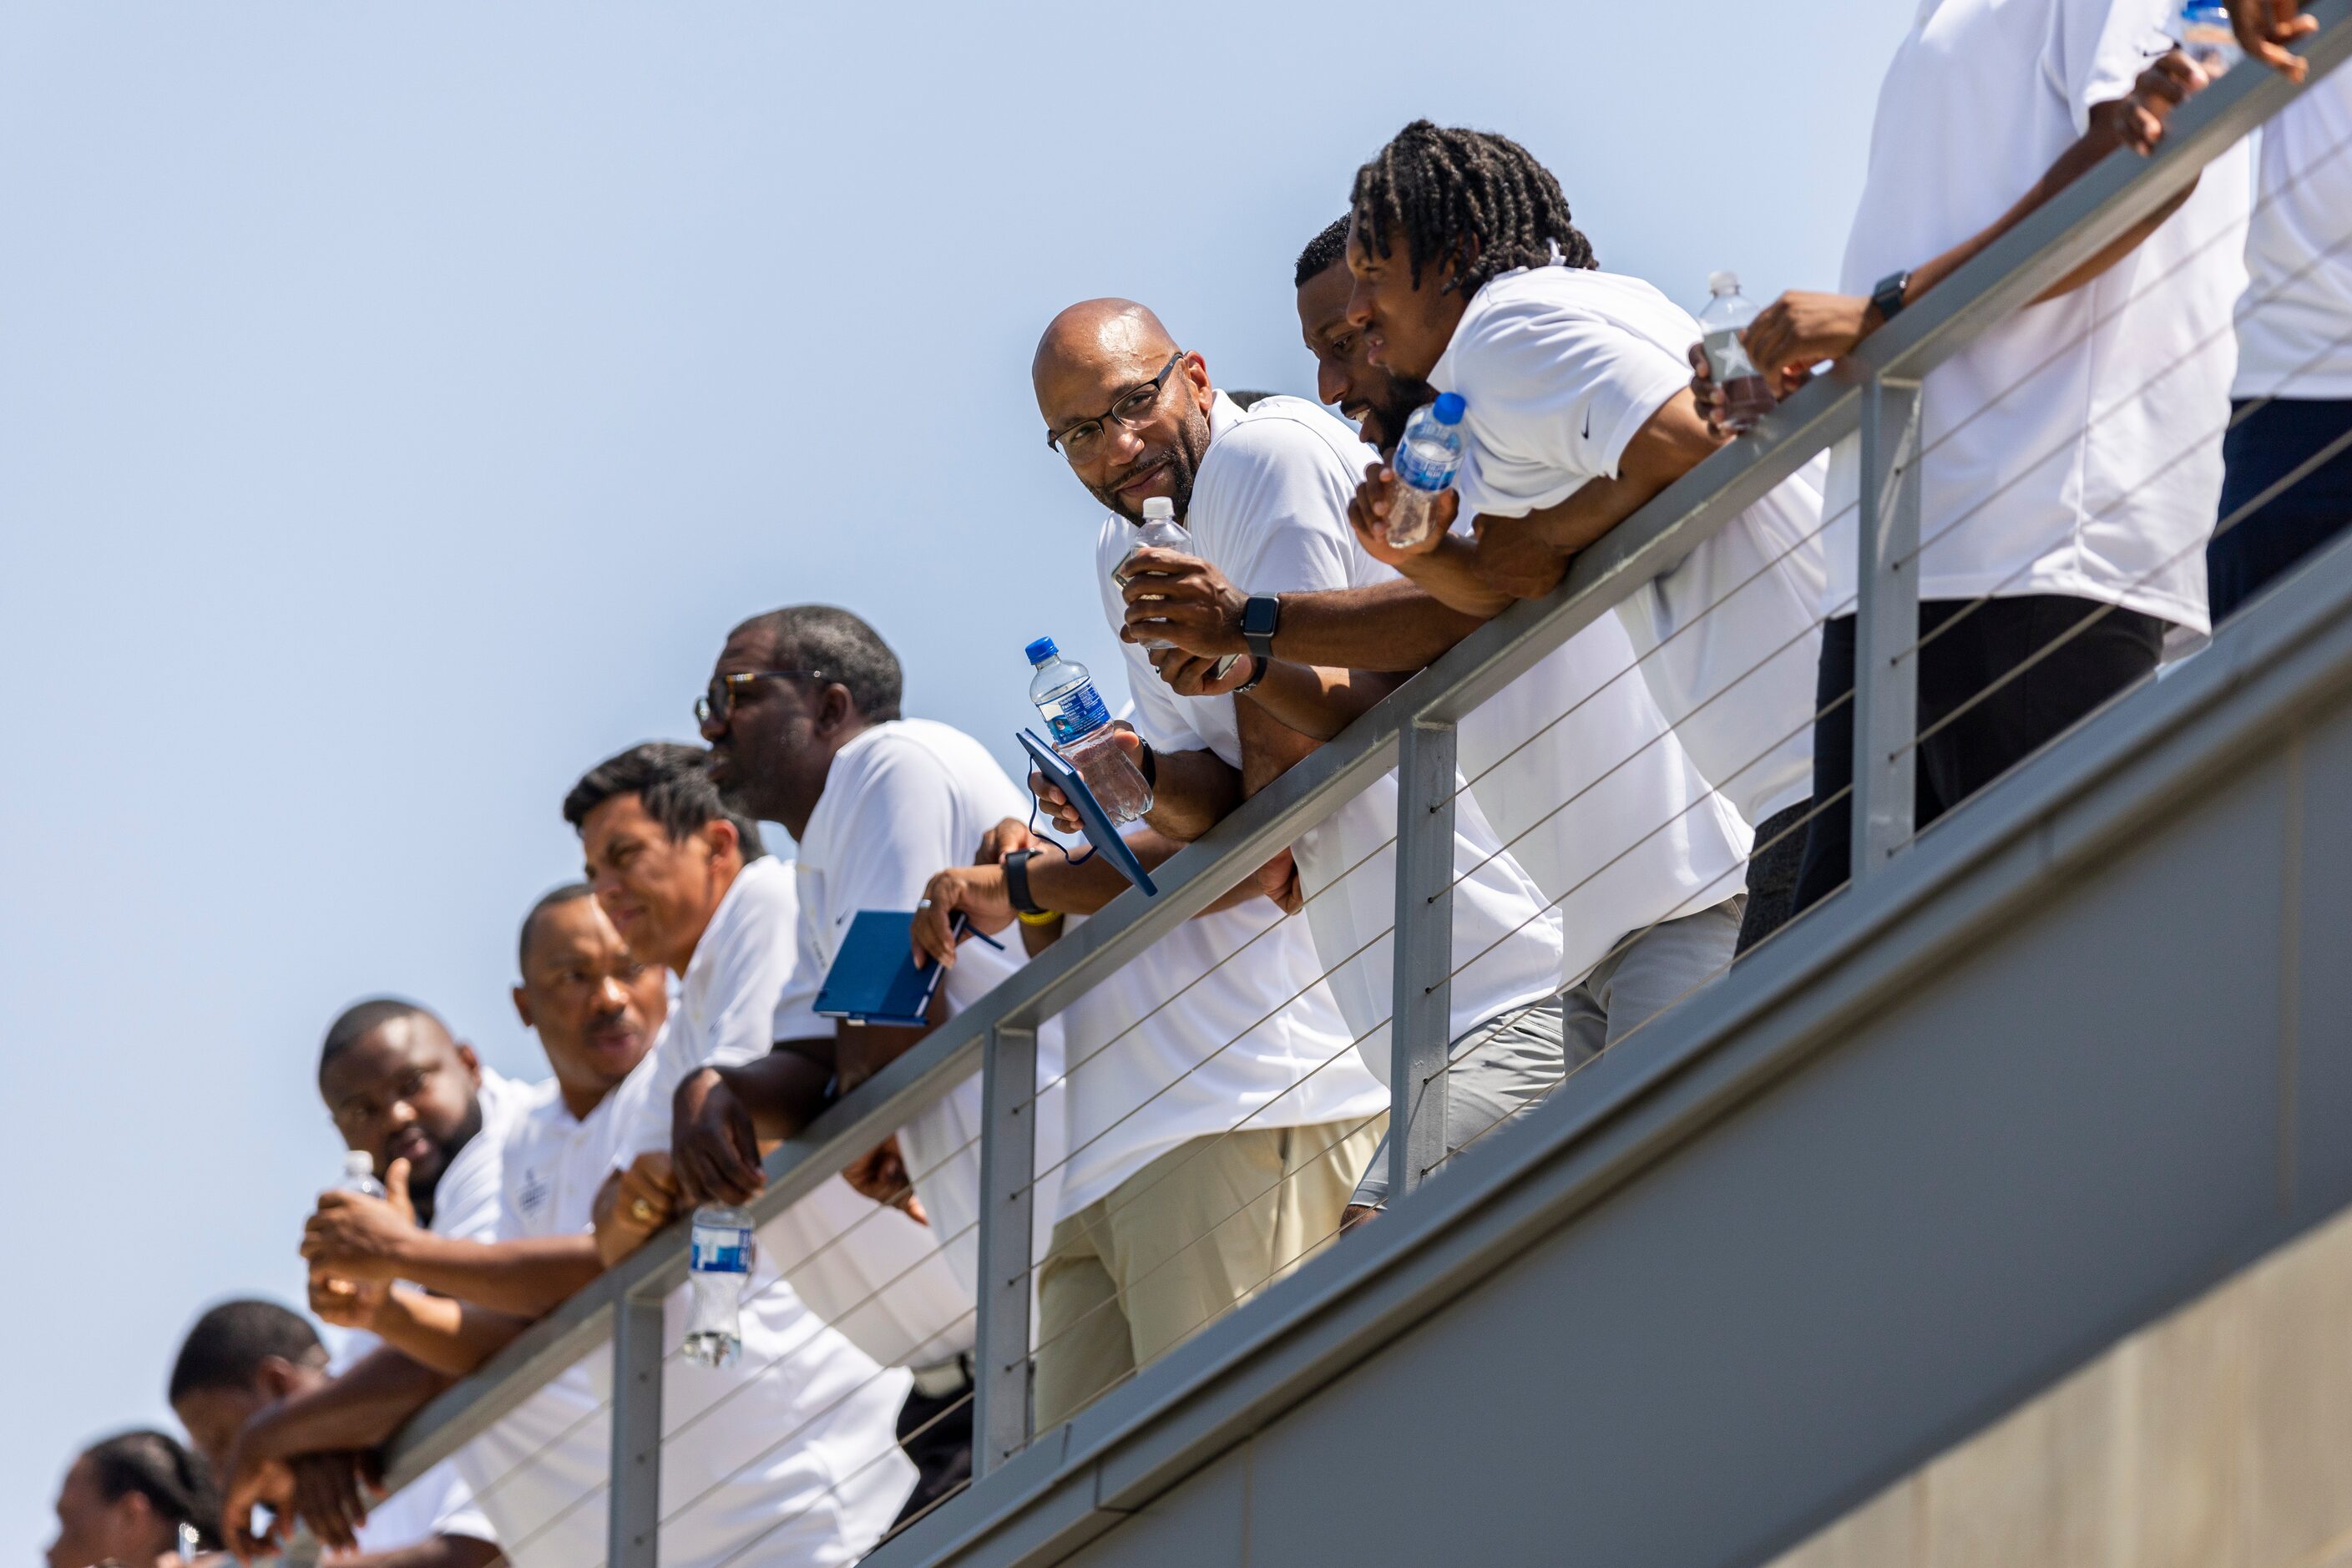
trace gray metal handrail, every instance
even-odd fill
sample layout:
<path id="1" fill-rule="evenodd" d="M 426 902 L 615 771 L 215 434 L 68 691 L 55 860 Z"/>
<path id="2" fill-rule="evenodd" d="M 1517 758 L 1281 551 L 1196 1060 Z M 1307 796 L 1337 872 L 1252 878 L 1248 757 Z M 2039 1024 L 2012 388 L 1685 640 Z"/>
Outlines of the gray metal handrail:
<path id="1" fill-rule="evenodd" d="M 1403 1193 L 1433 1160 L 1412 1157 L 1444 1122 L 1436 1098 L 1410 1099 L 1422 1079 L 1443 1084 L 1444 964 L 1415 966 L 1413 938 L 1440 929 L 1450 888 L 1454 724 L 1839 440 L 1864 432 L 1853 878 L 1874 879 L 1912 835 L 1910 778 L 1916 673 L 1896 658 L 1916 640 L 1917 497 L 1918 384 L 1923 376 L 2188 185 L 2210 162 L 2305 89 L 2250 63 L 2184 106 L 2154 156 L 2115 153 L 1859 347 L 1833 374 L 1800 392 L 1579 556 L 1559 590 L 1495 617 L 1157 871 L 1158 899 L 1129 892 L 835 1105 L 765 1160 L 768 1185 L 750 1206 L 761 1222 L 772 1218 L 982 1068 L 985 1068 L 975 1469 L 984 1477 L 1027 1439 L 1029 1122 L 1034 1075 L 1035 1029 L 1391 768 L 1400 768 L 1392 1124 L 1393 1191 Z M 386 1484 L 403 1486 L 490 1426 L 609 1336 L 615 1354 L 609 1564 L 630 1568 L 657 1561 L 661 1300 L 687 1278 L 688 1226 L 681 1220 L 598 1279 L 418 1414 L 389 1447 Z M 2352 54 L 2352 0 L 2317 0 L 2306 7 L 2322 27 L 2303 47 L 2314 82 Z"/>

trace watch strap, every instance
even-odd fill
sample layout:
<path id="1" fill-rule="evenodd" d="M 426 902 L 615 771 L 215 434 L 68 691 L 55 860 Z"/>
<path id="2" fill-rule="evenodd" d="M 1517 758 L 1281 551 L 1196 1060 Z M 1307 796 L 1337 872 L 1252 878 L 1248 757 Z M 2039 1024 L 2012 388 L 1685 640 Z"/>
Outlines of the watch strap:
<path id="1" fill-rule="evenodd" d="M 1028 849 L 1017 849 L 1005 854 L 1001 862 L 1004 872 L 1008 898 L 1017 914 L 1031 917 L 1040 916 L 1047 913 L 1034 900 L 1027 873 L 1027 863 L 1035 851 Z"/>
<path id="2" fill-rule="evenodd" d="M 1264 654 L 1253 654 L 1253 669 L 1247 680 L 1233 691 L 1230 695 L 1239 696 L 1249 692 L 1258 686 L 1267 673 L 1270 662 L 1269 658 Z"/>

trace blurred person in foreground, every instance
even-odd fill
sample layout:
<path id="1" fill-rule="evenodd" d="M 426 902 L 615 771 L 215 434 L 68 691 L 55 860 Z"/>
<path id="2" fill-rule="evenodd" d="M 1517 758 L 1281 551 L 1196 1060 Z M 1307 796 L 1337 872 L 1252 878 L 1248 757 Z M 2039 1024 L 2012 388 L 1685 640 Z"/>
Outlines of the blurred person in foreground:
<path id="1" fill-rule="evenodd" d="M 205 1462 L 163 1433 L 136 1429 L 113 1436 L 86 1448 L 68 1468 L 54 1503 L 58 1531 L 44 1556 L 47 1568 L 82 1568 L 119 1564 L 121 1568 L 165 1568 L 191 1562 L 180 1553 L 184 1525 L 194 1531 L 198 1547 L 214 1547 L 217 1502 Z M 194 1561 L 211 1563 L 221 1560 L 207 1553 Z"/>
<path id="2" fill-rule="evenodd" d="M 681 1086 L 766 1059 L 773 1047 L 775 1012 L 795 973 L 800 907 L 794 865 L 765 853 L 756 822 L 723 801 L 701 747 L 648 742 L 611 758 L 582 777 L 565 802 L 565 815 L 579 831 L 598 898 L 641 961 L 678 976 L 678 1000 L 643 1089 L 610 1137 L 613 1165 L 594 1206 L 598 1237 L 608 1262 L 615 1262 L 714 1189 L 704 1168 L 688 1158 L 683 1181 L 671 1157 Z M 878 1206 L 835 1174 L 760 1228 L 760 1268 L 777 1270 L 806 1306 L 880 1367 L 907 1368 L 898 1435 L 921 1476 L 905 1506 L 919 1510 L 970 1479 L 971 1300 L 949 1267 L 934 1233 L 898 1206 Z M 749 1189 L 763 1184 L 755 1150 L 737 1174 Z M 701 707 L 739 700 L 717 684 Z"/>
<path id="3" fill-rule="evenodd" d="M 2222 484 L 2222 440 L 2237 354 L 2230 308 L 2243 287 L 2249 171 L 2242 144 L 2212 161 L 2195 183 L 1926 375 L 1919 437 L 1920 546 L 1915 562 L 1919 599 L 1916 824 L 1925 826 L 2158 667 L 2169 637 L 2187 642 L 2210 631 L 2205 557 Z M 1840 292 L 1782 294 L 1742 334 L 1753 367 L 1782 395 L 1808 379 L 1814 364 L 1843 356 L 2117 150 L 2152 151 L 2172 112 L 2206 81 L 2166 32 L 2177 8 L 2169 0 L 1937 0 L 1921 7 L 1884 79 Z M 1857 435 L 1834 448 L 1825 501 L 1828 580 L 1814 751 L 1814 816 L 1798 886 L 1800 910 L 1843 887 L 1850 876 L 1860 441 Z M 1723 396 L 1701 371 L 1693 390 L 1711 419 Z"/>
<path id="4" fill-rule="evenodd" d="M 2217 532 L 2206 551 L 2212 616 L 2218 623 L 2352 524 L 2352 68 L 2340 66 L 2263 126 L 2254 211 L 2245 248 L 2249 280 L 2236 311 L 2239 353 Z M 2308 68 L 2285 47 L 2316 27 L 2296 0 L 2230 0 L 2232 20 L 2249 53 L 2300 81 Z"/>

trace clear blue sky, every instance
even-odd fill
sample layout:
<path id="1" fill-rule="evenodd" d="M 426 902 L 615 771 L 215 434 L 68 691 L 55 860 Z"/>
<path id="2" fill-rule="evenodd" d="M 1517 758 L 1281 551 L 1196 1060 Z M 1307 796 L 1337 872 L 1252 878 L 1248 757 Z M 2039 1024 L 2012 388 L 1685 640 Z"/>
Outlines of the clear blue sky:
<path id="1" fill-rule="evenodd" d="M 1123 7 L 551 4 L 367 5 L 14 0 L 0 22 L 0 970 L 13 1131 L 0 1146 L 12 1287 L 0 1300 L 10 1415 L 0 1426 L 0 1542 L 45 1542 L 51 1489 L 74 1447 L 110 1427 L 161 1420 L 167 1359 L 197 1309 L 232 1292 L 299 1300 L 298 1228 L 338 1149 L 311 1087 L 315 1044 L 342 1004 L 383 990 L 425 999 L 505 1071 L 542 1071 L 506 999 L 520 912 L 578 863 L 557 803 L 583 767 L 640 738 L 691 736 L 688 706 L 732 622 L 781 603 L 830 600 L 872 619 L 907 664 L 908 711 L 964 726 L 1005 755 L 1024 710 L 1023 643 L 1050 633 L 1100 668 L 1114 661 L 1089 581 L 1094 509 L 1042 444 L 1025 366 L 1043 321 L 1072 299 L 1117 292 L 1150 301 L 1222 384 L 1312 391 L 1288 285 L 1296 250 L 1342 206 L 1352 169 L 1415 114 L 1507 131 L 1558 172 L 1602 260 L 1696 306 L 1710 268 L 1737 267 L 1755 293 L 1834 283 L 1880 69 L 1909 17 L 1909 0 Z"/>

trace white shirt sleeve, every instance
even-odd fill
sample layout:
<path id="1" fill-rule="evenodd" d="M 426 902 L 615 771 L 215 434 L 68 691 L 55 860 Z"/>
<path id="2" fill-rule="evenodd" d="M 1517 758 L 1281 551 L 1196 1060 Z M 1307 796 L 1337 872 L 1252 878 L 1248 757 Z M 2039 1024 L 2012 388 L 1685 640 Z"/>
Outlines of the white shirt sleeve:
<path id="1" fill-rule="evenodd" d="M 617 1129 L 612 1170 L 626 1170 L 641 1153 L 669 1151 L 672 1145 L 674 1092 L 686 1075 L 686 1066 L 678 1054 L 683 1045 L 673 1050 L 673 1041 L 683 1036 L 675 1005 L 653 1047 L 653 1066 L 644 1091 L 626 1106 L 615 1107 L 616 1113 L 625 1112 L 625 1124 Z"/>
<path id="2" fill-rule="evenodd" d="M 820 917 L 816 900 L 804 896 L 797 901 L 798 913 L 793 936 L 793 970 L 777 1001 L 770 1026 L 771 1043 L 813 1039 L 833 1039 L 836 1034 L 835 1020 L 819 1016 L 814 1009 L 826 971 L 814 923 Z"/>
<path id="3" fill-rule="evenodd" d="M 502 1204 L 503 1165 L 498 1135 L 487 1127 L 467 1142 L 444 1172 L 435 1189 L 431 1233 L 446 1237 L 488 1243 L 498 1239 Z"/>
<path id="4" fill-rule="evenodd" d="M 954 786 L 940 761 L 916 744 L 893 742 L 887 736 L 875 743 L 849 813 L 835 840 L 840 854 L 826 873 L 832 906 L 841 916 L 844 930 L 857 911 L 912 910 L 931 876 L 946 867 L 970 864 L 980 847 L 976 842 L 956 842 Z"/>
<path id="5" fill-rule="evenodd" d="M 2140 72 L 2173 46 L 2166 24 L 2176 9 L 2165 0 L 2060 0 L 2053 20 L 2050 46 L 2043 61 L 2043 80 L 2067 104 L 2077 135 L 2087 131 L 2091 107 L 2127 96 Z"/>
<path id="6" fill-rule="evenodd" d="M 730 926 L 720 948 L 709 955 L 714 962 L 705 994 L 710 1000 L 710 1013 L 700 1020 L 697 1037 L 679 1042 L 688 1047 L 676 1063 L 679 1080 L 691 1069 L 706 1066 L 738 1066 L 767 1056 L 775 1039 L 774 1024 L 779 1004 L 798 976 L 797 954 L 799 932 L 786 926 L 776 905 L 752 904 Z"/>
<path id="7" fill-rule="evenodd" d="M 1246 419 L 1218 443 L 1213 465 L 1204 465 L 1193 500 L 1192 515 L 1207 522 L 1220 537 L 1204 541 L 1204 551 L 1220 563 L 1228 579 L 1248 595 L 1296 593 L 1357 587 L 1388 574 L 1358 548 L 1345 513 L 1357 484 L 1342 459 L 1312 433 L 1286 418 Z"/>
<path id="8" fill-rule="evenodd" d="M 1592 479 L 1616 477 L 1627 446 L 1662 406 L 1690 384 L 1690 369 L 1649 340 L 1600 315 L 1531 300 L 1486 310 L 1471 342 L 1455 344 L 1458 380 L 1470 400 L 1467 419 L 1473 437 L 1457 484 L 1465 513 L 1512 518 L 1561 501 Z"/>

